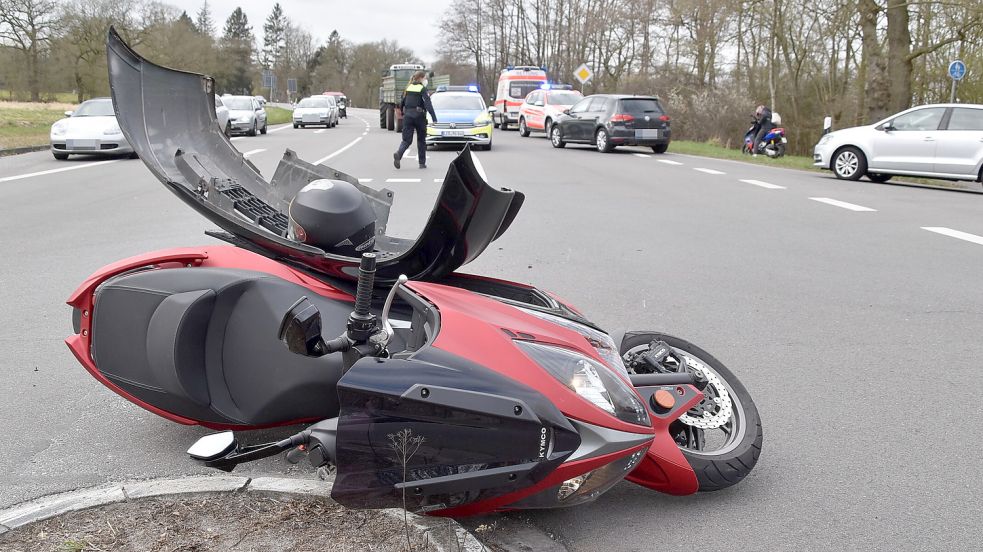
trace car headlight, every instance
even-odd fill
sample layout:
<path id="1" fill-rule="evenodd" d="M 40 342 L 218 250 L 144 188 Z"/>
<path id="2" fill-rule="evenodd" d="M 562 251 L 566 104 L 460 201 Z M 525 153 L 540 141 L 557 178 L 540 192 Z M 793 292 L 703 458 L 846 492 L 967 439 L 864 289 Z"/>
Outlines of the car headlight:
<path id="1" fill-rule="evenodd" d="M 104 130 L 103 133 L 105 135 L 116 135 L 121 134 L 121 130 L 118 124 L 116 124 Z"/>
<path id="2" fill-rule="evenodd" d="M 516 345 L 533 360 L 559 381 L 585 400 L 602 410 L 626 422 L 647 427 L 651 425 L 647 412 L 633 389 L 607 367 L 584 355 L 564 348 L 525 341 L 515 341 Z"/>
<path id="3" fill-rule="evenodd" d="M 66 124 L 63 120 L 55 123 L 52 127 L 51 132 L 54 135 L 61 135 L 65 133 L 66 129 Z"/>
<path id="4" fill-rule="evenodd" d="M 579 333 L 597 350 L 598 354 L 611 368 L 618 369 L 627 374 L 627 369 L 619 353 L 619 349 L 611 337 L 607 334 L 568 319 L 539 311 L 519 307 L 515 307 L 525 313 Z"/>
<path id="5" fill-rule="evenodd" d="M 485 126 L 491 123 L 490 117 L 486 114 L 482 114 L 475 118 L 473 122 L 474 126 Z"/>
<path id="6" fill-rule="evenodd" d="M 831 132 L 830 134 L 826 134 L 822 136 L 817 145 L 821 146 L 831 141 L 832 137 L 832 136 Z"/>

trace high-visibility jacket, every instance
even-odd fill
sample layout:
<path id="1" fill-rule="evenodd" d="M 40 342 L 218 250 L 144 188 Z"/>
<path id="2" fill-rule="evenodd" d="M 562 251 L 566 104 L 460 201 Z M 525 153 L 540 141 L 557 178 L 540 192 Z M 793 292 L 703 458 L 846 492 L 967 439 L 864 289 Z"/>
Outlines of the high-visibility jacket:
<path id="1" fill-rule="evenodd" d="M 409 111 L 421 111 L 425 109 L 431 116 L 433 120 L 437 119 L 426 87 L 419 83 L 413 83 L 411 82 L 404 92 L 401 100 L 400 107 L 404 112 Z"/>

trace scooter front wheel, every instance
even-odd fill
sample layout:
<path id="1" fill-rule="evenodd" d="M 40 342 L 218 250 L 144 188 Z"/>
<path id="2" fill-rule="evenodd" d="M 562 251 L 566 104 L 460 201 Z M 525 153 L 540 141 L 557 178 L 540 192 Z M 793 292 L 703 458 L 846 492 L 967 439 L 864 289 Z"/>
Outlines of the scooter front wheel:
<path id="1" fill-rule="evenodd" d="M 660 341 L 672 348 L 672 361 L 664 362 L 667 371 L 687 371 L 700 373 L 709 382 L 703 391 L 705 398 L 670 426 L 670 433 L 697 475 L 700 491 L 714 491 L 734 485 L 749 474 L 757 462 L 763 442 L 763 434 L 759 415 L 750 395 L 734 374 L 722 363 L 704 350 L 680 338 L 657 332 L 630 332 L 623 339 L 620 350 L 627 366 L 648 367 L 638 361 L 639 355 L 649 349 L 651 343 Z"/>

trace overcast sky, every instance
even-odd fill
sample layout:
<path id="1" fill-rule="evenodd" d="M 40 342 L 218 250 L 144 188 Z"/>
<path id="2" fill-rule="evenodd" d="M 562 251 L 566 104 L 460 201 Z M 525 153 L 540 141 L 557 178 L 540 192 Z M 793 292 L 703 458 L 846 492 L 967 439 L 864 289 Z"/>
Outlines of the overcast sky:
<path id="1" fill-rule="evenodd" d="M 280 4 L 288 18 L 312 34 L 319 43 L 325 42 L 333 29 L 337 30 L 343 38 L 357 43 L 389 39 L 413 50 L 416 55 L 429 62 L 436 60 L 437 23 L 452 0 L 358 0 L 336 1 L 314 0 L 281 0 Z M 262 26 L 276 2 L 271 0 L 209 0 L 208 3 L 219 34 L 228 17 L 236 7 L 241 7 L 247 16 L 261 48 L 263 35 Z M 162 0 L 187 12 L 193 18 L 202 5 L 202 0 Z"/>

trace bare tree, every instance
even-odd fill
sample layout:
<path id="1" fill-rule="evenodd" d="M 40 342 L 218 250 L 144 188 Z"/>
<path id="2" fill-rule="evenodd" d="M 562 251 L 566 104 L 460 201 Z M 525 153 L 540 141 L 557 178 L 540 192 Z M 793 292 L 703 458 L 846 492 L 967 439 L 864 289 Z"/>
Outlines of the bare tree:
<path id="1" fill-rule="evenodd" d="M 5 48 L 12 48 L 20 53 L 24 61 L 27 75 L 27 87 L 30 93 L 31 101 L 40 101 L 41 95 L 43 60 L 53 39 L 60 28 L 57 5 L 54 0 L 0 0 L 0 40 Z"/>

